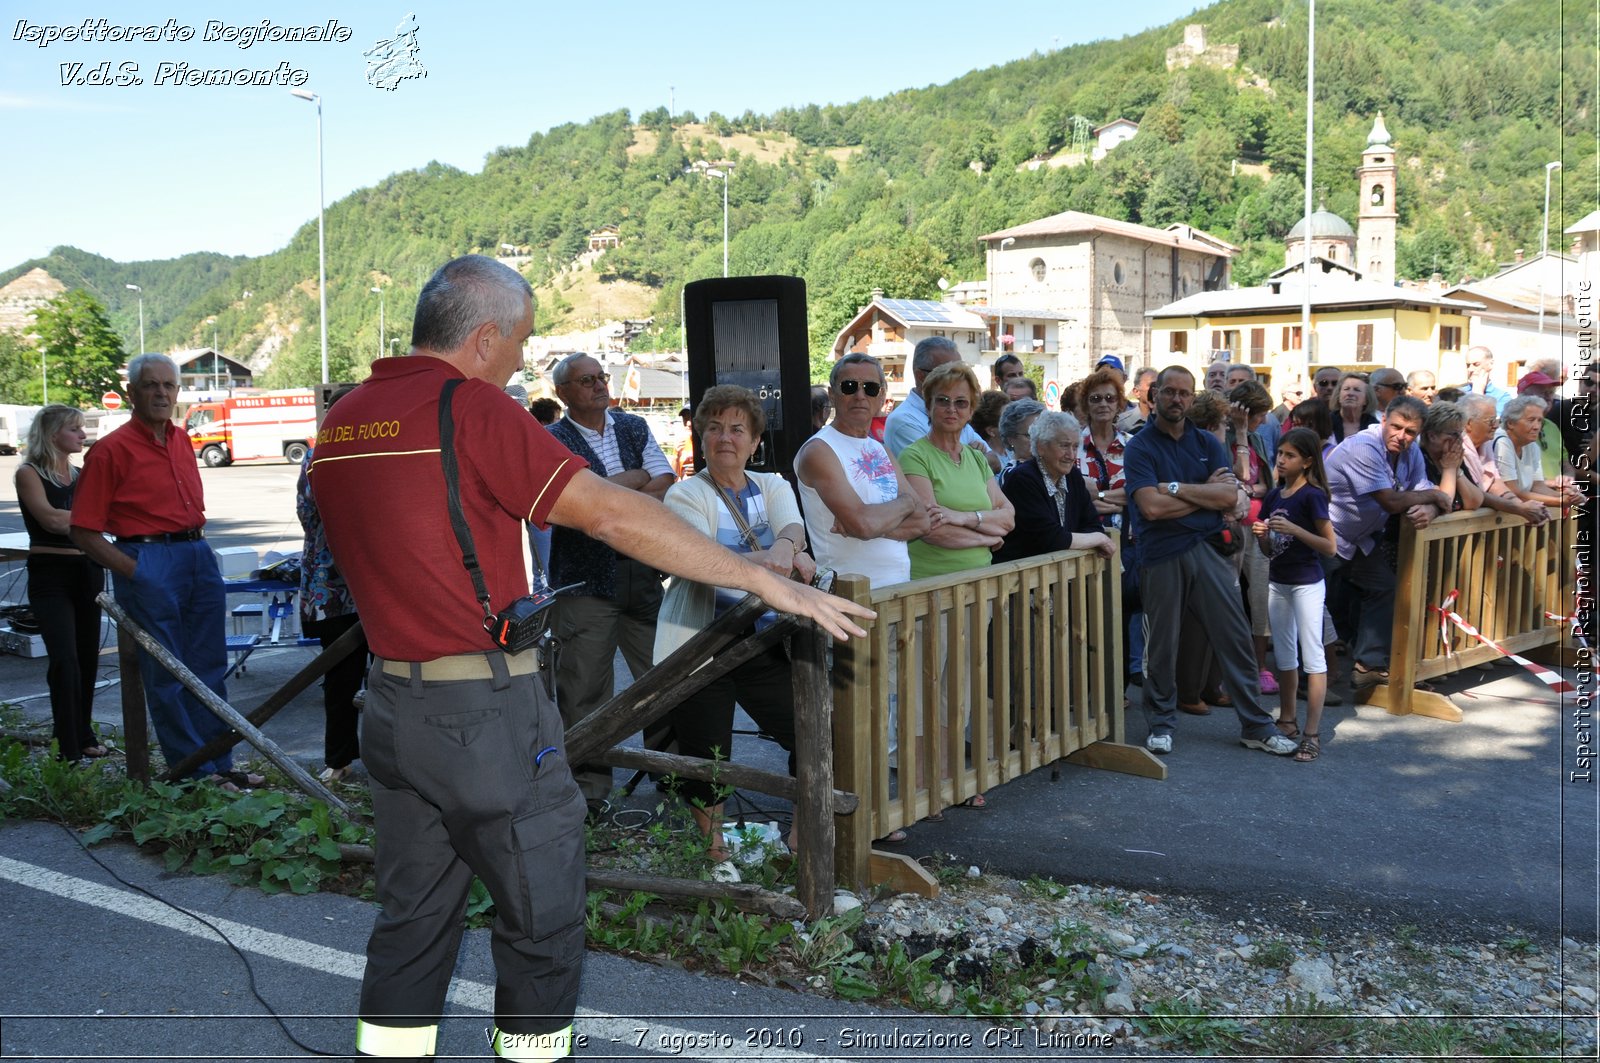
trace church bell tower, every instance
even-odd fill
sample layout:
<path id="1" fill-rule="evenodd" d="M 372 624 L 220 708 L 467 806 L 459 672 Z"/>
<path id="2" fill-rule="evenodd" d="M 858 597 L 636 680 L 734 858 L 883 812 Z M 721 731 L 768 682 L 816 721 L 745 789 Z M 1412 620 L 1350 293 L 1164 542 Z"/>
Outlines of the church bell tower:
<path id="1" fill-rule="evenodd" d="M 1357 268 L 1367 280 L 1390 284 L 1395 281 L 1397 209 L 1396 202 L 1397 169 L 1393 148 L 1380 111 L 1369 135 L 1361 165 L 1357 170 L 1360 208 L 1357 231 Z"/>

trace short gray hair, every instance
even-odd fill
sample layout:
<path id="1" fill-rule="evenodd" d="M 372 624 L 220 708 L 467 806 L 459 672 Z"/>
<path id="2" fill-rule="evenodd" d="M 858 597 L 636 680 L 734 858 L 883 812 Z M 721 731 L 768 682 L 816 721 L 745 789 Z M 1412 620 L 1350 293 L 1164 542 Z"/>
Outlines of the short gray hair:
<path id="1" fill-rule="evenodd" d="M 885 381 L 885 375 L 881 364 L 877 358 L 869 354 L 858 352 L 852 352 L 846 354 L 837 360 L 830 372 L 829 381 L 830 389 L 836 388 L 843 371 L 850 365 L 869 365 L 877 371 L 880 384 Z"/>
<path id="2" fill-rule="evenodd" d="M 532 287 L 522 275 L 503 263 L 481 255 L 465 255 L 452 260 L 438 269 L 424 286 L 418 298 L 414 317 L 412 343 L 413 348 L 441 353 L 455 352 L 483 324 L 493 322 L 504 335 L 513 333 L 522 317 L 525 300 L 532 297 Z"/>
<path id="3" fill-rule="evenodd" d="M 1486 395 L 1475 393 L 1466 393 L 1455 403 L 1463 412 L 1467 421 L 1476 419 L 1480 413 L 1487 408 L 1491 415 L 1495 412 L 1496 405 L 1495 400 Z"/>
<path id="4" fill-rule="evenodd" d="M 1249 380 L 1257 380 L 1258 376 L 1256 372 L 1251 366 L 1241 363 L 1230 363 L 1228 369 L 1229 374 L 1236 370 L 1242 370 L 1249 374 Z"/>
<path id="5" fill-rule="evenodd" d="M 1082 426 L 1078 419 L 1071 414 L 1063 411 L 1053 411 L 1046 409 L 1033 423 L 1029 430 L 1030 441 L 1036 450 L 1043 439 L 1051 439 L 1063 434 L 1075 437 L 1081 436 Z"/>
<path id="6" fill-rule="evenodd" d="M 1467 419 L 1466 411 L 1457 403 L 1438 401 L 1431 405 L 1423 417 L 1422 433 L 1443 436 L 1457 435 L 1461 432 Z"/>
<path id="7" fill-rule="evenodd" d="M 127 368 L 129 387 L 136 386 L 141 378 L 144 371 L 149 365 L 156 364 L 164 365 L 173 371 L 175 378 L 179 377 L 179 369 L 175 361 L 166 354 L 158 352 L 146 352 L 138 355 L 129 361 Z"/>
<path id="8" fill-rule="evenodd" d="M 1542 413 L 1549 407 L 1544 399 L 1536 395 L 1526 394 L 1513 398 L 1507 402 L 1501 413 L 1502 423 L 1509 423 L 1520 419 L 1530 406 L 1536 406 Z"/>
<path id="9" fill-rule="evenodd" d="M 1007 403 L 1002 411 L 999 421 L 998 428 L 1002 440 L 1008 440 L 1018 434 L 1022 424 L 1030 418 L 1046 412 L 1047 408 L 1042 402 L 1034 399 L 1018 399 Z"/>
<path id="10" fill-rule="evenodd" d="M 567 383 L 572 366 L 579 360 L 588 359 L 600 364 L 604 372 L 604 363 L 594 356 L 584 352 L 575 352 L 564 357 L 554 366 L 551 372 L 551 381 L 554 386 L 561 386 Z"/>
<path id="11" fill-rule="evenodd" d="M 950 338 L 942 336 L 932 336 L 919 341 L 914 348 L 912 358 L 912 368 L 914 372 L 927 372 L 934 368 L 931 361 L 936 352 L 948 350 L 960 357 L 959 347 Z"/>

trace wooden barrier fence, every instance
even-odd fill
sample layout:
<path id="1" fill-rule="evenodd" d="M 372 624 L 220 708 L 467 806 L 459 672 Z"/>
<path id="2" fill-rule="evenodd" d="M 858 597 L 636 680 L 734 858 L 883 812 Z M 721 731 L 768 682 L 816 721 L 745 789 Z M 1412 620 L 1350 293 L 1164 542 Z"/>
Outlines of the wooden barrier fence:
<path id="1" fill-rule="evenodd" d="M 1165 766 L 1142 748 L 1124 745 L 1120 561 L 1081 551 L 1064 551 L 1004 564 L 872 590 L 862 575 L 840 575 L 833 590 L 879 612 L 866 639 L 833 645 L 834 775 L 841 789 L 859 795 L 860 809 L 840 823 L 836 864 L 846 884 L 859 888 L 880 881 L 902 881 L 890 856 L 871 852 L 871 841 L 1012 779 L 1065 758 L 1077 763 L 1165 779 Z M 898 725 L 891 729 L 891 706 L 897 707 Z M 899 745 L 891 760 L 891 739 Z"/>
<path id="2" fill-rule="evenodd" d="M 1548 618 L 1546 612 L 1563 617 L 1572 615 L 1576 583 L 1575 552 L 1579 516 L 1552 510 L 1552 520 L 1538 526 L 1497 511 L 1482 509 L 1445 515 L 1419 531 L 1406 524 L 1400 540 L 1389 682 L 1367 690 L 1364 699 L 1397 715 L 1418 714 L 1453 722 L 1462 720 L 1461 709 L 1443 695 L 1416 688 L 1414 684 L 1498 659 L 1501 654 L 1448 624 L 1441 635 L 1439 608 L 1453 592 L 1459 592 L 1453 611 L 1508 652 L 1522 654 L 1551 647 L 1558 655 L 1571 626 Z"/>

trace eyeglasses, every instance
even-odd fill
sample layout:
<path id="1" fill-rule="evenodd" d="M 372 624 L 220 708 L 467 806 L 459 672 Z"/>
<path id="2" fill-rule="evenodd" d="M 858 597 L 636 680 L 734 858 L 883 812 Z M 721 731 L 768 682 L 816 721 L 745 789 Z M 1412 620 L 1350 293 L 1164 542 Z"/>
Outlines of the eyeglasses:
<path id="1" fill-rule="evenodd" d="M 859 390 L 869 397 L 878 397 L 883 390 L 884 385 L 875 381 L 860 381 L 853 379 L 846 379 L 839 382 L 838 389 L 842 395 L 853 395 Z"/>
<path id="2" fill-rule="evenodd" d="M 1170 387 L 1163 387 L 1159 393 L 1162 397 L 1184 399 L 1193 398 L 1193 391 L 1186 389 L 1178 389 Z"/>
<path id="3" fill-rule="evenodd" d="M 1408 389 L 1406 382 L 1375 382 L 1371 385 L 1376 389 L 1379 388 L 1402 392 Z"/>
<path id="4" fill-rule="evenodd" d="M 1117 397 L 1113 394 L 1108 393 L 1106 394 L 1093 394 L 1087 397 L 1087 402 L 1094 404 L 1115 404 Z"/>
<path id="5" fill-rule="evenodd" d="M 953 398 L 948 395 L 940 394 L 933 397 L 933 404 L 941 408 L 952 408 L 958 411 L 968 411 L 972 405 L 971 400 L 964 398 Z"/>
<path id="6" fill-rule="evenodd" d="M 568 379 L 564 384 L 573 385 L 586 389 L 594 387 L 597 382 L 603 384 L 607 383 L 611 377 L 603 371 L 595 374 L 591 374 Z"/>

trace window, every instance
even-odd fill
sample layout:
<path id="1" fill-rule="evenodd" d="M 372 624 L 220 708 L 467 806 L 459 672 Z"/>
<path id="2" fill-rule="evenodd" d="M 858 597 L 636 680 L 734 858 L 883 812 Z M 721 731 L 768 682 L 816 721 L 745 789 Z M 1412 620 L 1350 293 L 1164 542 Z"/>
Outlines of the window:
<path id="1" fill-rule="evenodd" d="M 1383 206 L 1386 198 L 1386 190 L 1382 184 L 1376 184 L 1372 186 L 1370 197 L 1372 205 L 1377 206 Z"/>
<path id="2" fill-rule="evenodd" d="M 1373 324 L 1357 324 L 1356 362 L 1369 363 L 1373 361 Z"/>
<path id="3" fill-rule="evenodd" d="M 1121 262 L 1115 262 L 1113 269 L 1113 275 L 1114 283 L 1120 285 L 1124 283 L 1125 277 L 1125 273 Z"/>
<path id="4" fill-rule="evenodd" d="M 1169 333 L 1169 353 L 1186 353 L 1188 349 L 1188 336 L 1186 332 L 1175 330 Z"/>
<path id="5" fill-rule="evenodd" d="M 1460 326 L 1440 326 L 1439 348 L 1441 352 L 1459 352 L 1461 348 L 1462 330 Z"/>
<path id="6" fill-rule="evenodd" d="M 1301 350 L 1303 345 L 1302 340 L 1302 326 L 1284 326 L 1282 332 L 1282 340 L 1281 347 L 1282 351 Z"/>
<path id="7" fill-rule="evenodd" d="M 1260 365 L 1265 363 L 1266 328 L 1253 328 L 1250 332 L 1250 363 L 1254 365 Z"/>
<path id="8" fill-rule="evenodd" d="M 1046 265 L 1042 259 L 1037 257 L 1031 261 L 1030 266 L 1034 278 L 1036 282 L 1043 282 L 1045 278 L 1047 270 Z"/>

